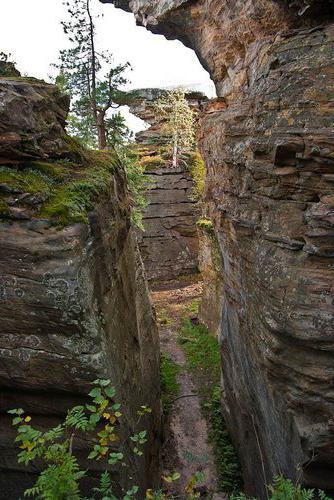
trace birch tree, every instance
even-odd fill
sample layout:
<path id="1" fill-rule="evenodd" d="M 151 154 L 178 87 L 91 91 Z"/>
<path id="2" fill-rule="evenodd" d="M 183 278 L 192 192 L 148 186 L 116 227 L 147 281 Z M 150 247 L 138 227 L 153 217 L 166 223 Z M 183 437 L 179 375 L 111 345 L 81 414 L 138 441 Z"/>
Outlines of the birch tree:
<path id="1" fill-rule="evenodd" d="M 168 92 L 155 102 L 155 109 L 160 115 L 164 121 L 163 131 L 170 139 L 170 146 L 172 154 L 172 164 L 174 168 L 177 168 L 179 161 L 181 155 L 192 151 L 195 145 L 194 113 L 185 97 L 185 92 L 181 90 L 168 91 Z"/>

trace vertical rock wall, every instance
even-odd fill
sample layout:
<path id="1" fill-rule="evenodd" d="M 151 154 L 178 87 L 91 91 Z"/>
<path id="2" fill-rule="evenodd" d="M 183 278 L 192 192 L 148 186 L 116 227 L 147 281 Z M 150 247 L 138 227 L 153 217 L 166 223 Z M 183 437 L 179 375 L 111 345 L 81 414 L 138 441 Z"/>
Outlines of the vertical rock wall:
<path id="1" fill-rule="evenodd" d="M 334 337 L 333 270 L 334 151 L 333 147 L 334 97 L 333 55 L 334 49 L 333 3 L 322 1 L 221 0 L 167 1 L 134 0 L 120 3 L 122 7 L 134 11 L 138 21 L 153 32 L 165 34 L 169 38 L 178 38 L 195 49 L 200 59 L 215 81 L 219 98 L 208 105 L 201 122 L 200 143 L 208 170 L 206 215 L 213 221 L 215 240 L 222 264 L 213 303 L 220 302 L 220 313 L 215 321 L 219 327 L 222 349 L 224 405 L 227 421 L 241 455 L 247 491 L 266 499 L 265 486 L 277 472 L 310 486 L 334 489 L 333 362 Z"/>
<path id="2" fill-rule="evenodd" d="M 149 124 L 149 128 L 137 134 L 138 151 L 148 179 L 148 189 L 146 193 L 148 205 L 143 214 L 143 221 L 144 231 L 139 231 L 138 236 L 139 244 L 146 272 L 148 279 L 171 279 L 181 275 L 196 273 L 198 269 L 198 236 L 196 226 L 196 222 L 199 216 L 198 204 L 194 198 L 193 185 L 193 179 L 191 175 L 191 162 L 189 158 L 180 161 L 177 168 L 173 167 L 169 153 L 166 147 L 167 139 L 163 131 L 163 123 L 154 110 L 153 102 L 167 92 L 161 89 L 139 89 L 128 95 L 128 102 L 131 112 Z M 206 101 L 206 97 L 202 93 L 187 91 L 186 97 L 191 107 L 197 112 Z"/>
<path id="3" fill-rule="evenodd" d="M 79 177 L 88 166 L 78 165 L 77 153 L 67 150 L 68 142 L 63 130 L 68 102 L 54 87 L 35 81 L 1 79 L 0 84 L 1 109 L 0 115 L 0 318 L 0 497 L 16 500 L 36 477 L 36 468 L 17 465 L 17 451 L 13 441 L 15 436 L 6 413 L 8 409 L 22 407 L 31 415 L 33 424 L 46 429 L 60 421 L 68 409 L 85 401 L 92 381 L 99 377 L 111 379 L 116 388 L 118 401 L 122 403 L 124 416 L 122 434 L 129 435 L 146 428 L 150 434 L 143 458 L 135 458 L 127 449 L 132 471 L 118 474 L 117 482 L 124 486 L 128 484 L 130 474 L 142 490 L 159 482 L 159 438 L 160 426 L 159 351 L 157 333 L 135 235 L 130 224 L 129 196 L 122 167 L 118 164 L 110 176 L 107 190 L 96 199 L 86 224 L 70 222 L 60 225 L 40 213 L 48 193 L 39 191 L 36 179 L 43 183 L 47 178 L 52 190 L 58 181 L 47 176 L 62 171 L 62 182 L 69 182 L 73 175 Z M 86 493 L 106 465 L 86 460 L 93 443 L 87 441 L 75 441 L 76 451 L 88 475 L 83 485 Z M 152 408 L 152 416 L 141 421 L 139 429 L 137 411 L 144 403 Z"/>

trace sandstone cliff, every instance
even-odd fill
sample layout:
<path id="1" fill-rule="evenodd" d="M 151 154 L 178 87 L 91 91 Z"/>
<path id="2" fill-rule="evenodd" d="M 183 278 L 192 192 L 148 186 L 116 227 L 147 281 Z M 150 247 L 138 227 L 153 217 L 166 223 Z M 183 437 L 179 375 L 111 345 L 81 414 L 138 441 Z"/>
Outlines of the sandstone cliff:
<path id="1" fill-rule="evenodd" d="M 84 401 L 92 381 L 99 377 L 110 378 L 117 389 L 118 398 L 124 405 L 124 433 L 132 433 L 137 430 L 138 408 L 144 404 L 151 406 L 154 414 L 140 425 L 149 430 L 150 438 L 143 457 L 131 460 L 134 480 L 144 489 L 159 481 L 158 469 L 160 414 L 159 389 L 159 352 L 156 327 L 150 303 L 135 235 L 130 223 L 130 204 L 124 171 L 118 160 L 108 154 L 87 152 L 66 136 L 64 130 L 68 101 L 55 87 L 37 81 L 0 78 L 0 312 L 1 322 L 0 345 L 0 489 L 2 498 L 17 499 L 35 478 L 36 470 L 17 465 L 14 437 L 6 411 L 11 408 L 23 407 L 29 412 L 35 424 L 47 428 L 55 424 L 73 406 Z M 92 444 L 86 441 L 78 444 L 83 467 L 90 469 L 85 486 L 91 485 L 94 475 L 104 469 L 105 465 L 94 465 L 86 459 Z M 120 474 L 119 484 L 127 485 L 127 471 Z"/>
<path id="2" fill-rule="evenodd" d="M 149 124 L 149 128 L 140 132 L 136 136 L 138 154 L 148 180 L 148 188 L 146 194 L 148 205 L 143 214 L 143 221 L 144 231 L 138 231 L 138 237 L 139 245 L 148 279 L 169 279 L 198 271 L 198 236 L 196 226 L 196 222 L 199 216 L 199 207 L 194 197 L 193 182 L 191 171 L 192 155 L 180 161 L 177 168 L 172 166 L 171 156 L 166 147 L 168 140 L 163 131 L 163 121 L 158 117 L 153 103 L 167 92 L 161 89 L 140 89 L 130 93 L 126 100 L 131 112 Z M 207 99 L 201 92 L 186 91 L 186 98 L 190 106 L 197 112 Z"/>
<path id="3" fill-rule="evenodd" d="M 333 362 L 334 337 L 333 320 L 333 212 L 334 208 L 333 169 L 334 73 L 333 68 L 334 42 L 333 1 L 216 0 L 124 1 L 114 0 L 114 4 L 134 12 L 138 22 L 154 32 L 179 39 L 194 49 L 215 82 L 219 99 L 209 104 L 202 116 L 200 140 L 208 171 L 206 215 L 213 221 L 214 238 L 220 261 L 216 289 L 220 306 L 219 328 L 222 348 L 224 403 L 226 417 L 242 460 L 247 490 L 265 499 L 264 485 L 278 472 L 308 485 L 334 489 Z"/>

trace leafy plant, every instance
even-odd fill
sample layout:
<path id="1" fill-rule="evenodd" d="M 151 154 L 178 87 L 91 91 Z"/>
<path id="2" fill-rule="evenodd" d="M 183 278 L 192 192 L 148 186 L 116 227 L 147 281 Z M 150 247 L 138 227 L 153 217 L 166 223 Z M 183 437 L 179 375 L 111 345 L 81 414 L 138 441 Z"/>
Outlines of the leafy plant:
<path id="1" fill-rule="evenodd" d="M 142 222 L 143 212 L 147 206 L 146 191 L 149 187 L 150 183 L 149 175 L 145 175 L 145 168 L 141 163 L 135 149 L 128 145 L 129 146 L 123 146 L 118 148 L 118 154 L 121 162 L 124 167 L 127 174 L 128 183 L 132 200 L 132 211 L 131 213 L 132 221 L 137 228 L 144 230 L 144 227 Z"/>
<path id="2" fill-rule="evenodd" d="M 42 431 L 32 426 L 30 416 L 25 414 L 22 408 L 11 410 L 7 412 L 13 416 L 12 424 L 17 430 L 16 442 L 21 450 L 18 455 L 18 463 L 26 465 L 38 461 L 38 466 L 42 465 L 43 469 L 33 487 L 25 491 L 25 496 L 43 500 L 92 500 L 98 498 L 105 500 L 120 500 L 120 497 L 115 495 L 113 482 L 109 469 L 102 473 L 100 479 L 99 486 L 92 489 L 92 497 L 83 499 L 80 492 L 80 481 L 86 476 L 86 471 L 81 469 L 74 452 L 74 442 L 79 437 L 92 439 L 94 444 L 92 449 L 88 456 L 90 460 L 104 461 L 106 468 L 117 465 L 128 467 L 123 452 L 124 448 L 131 449 L 133 454 L 139 456 L 143 456 L 143 447 L 147 441 L 147 430 L 141 430 L 119 443 L 118 426 L 122 416 L 121 405 L 114 402 L 116 392 L 109 380 L 98 379 L 93 382 L 93 387 L 89 394 L 91 401 L 84 406 L 77 406 L 69 410 L 64 421 L 50 430 Z M 156 491 L 148 489 L 146 493 L 146 499 L 162 500 L 174 498 L 160 490 Z M 133 500 L 138 498 L 139 489 L 138 485 L 132 485 L 129 489 L 123 491 L 122 500 Z M 200 478 L 200 474 L 196 474 L 192 479 L 191 486 L 185 498 L 194 498 L 193 491 Z M 139 425 L 141 417 L 152 413 L 152 409 L 143 404 L 137 411 Z M 180 476 L 179 472 L 174 472 L 162 478 L 165 483 L 171 483 L 178 480 Z M 129 468 L 129 478 L 132 470 Z"/>
<path id="3" fill-rule="evenodd" d="M 190 154 L 187 164 L 189 170 L 194 182 L 193 191 L 193 198 L 197 201 L 203 201 L 205 194 L 206 170 L 205 164 L 203 159 L 198 150 L 194 153 Z"/>
<path id="4" fill-rule="evenodd" d="M 13 424 L 17 430 L 16 442 L 21 450 L 18 455 L 18 462 L 27 465 L 37 460 L 45 465 L 34 486 L 25 492 L 25 496 L 32 496 L 39 499 L 54 500 L 69 498 L 74 499 L 80 499 L 80 480 L 86 475 L 86 471 L 81 470 L 73 449 L 74 440 L 83 434 L 88 433 L 93 434 L 94 447 L 87 457 L 92 460 L 104 460 L 106 464 L 113 466 L 124 462 L 124 456 L 121 450 L 115 450 L 115 444 L 119 439 L 117 430 L 119 420 L 122 416 L 120 409 L 120 404 L 114 402 L 115 390 L 108 380 L 98 379 L 93 382 L 93 388 L 89 394 L 92 401 L 84 406 L 77 406 L 68 411 L 65 421 L 57 426 L 47 431 L 40 431 L 31 425 L 31 417 L 21 408 L 8 411 L 13 417 Z M 94 489 L 94 493 L 99 493 L 103 496 L 104 500 L 117 498 L 112 494 L 112 483 L 110 475 L 107 471 L 102 474 L 99 487 Z M 129 437 L 128 441 L 134 454 L 139 456 L 143 454 L 142 447 L 147 441 L 147 431 L 142 431 Z M 134 486 L 126 492 L 123 499 L 129 499 L 134 497 L 138 490 L 138 486 Z M 138 412 L 140 418 L 151 410 L 144 405 Z"/>
<path id="5" fill-rule="evenodd" d="M 311 500 L 315 499 L 324 500 L 330 500 L 331 497 L 328 497 L 322 490 L 308 489 L 304 488 L 300 485 L 296 485 L 289 479 L 285 478 L 281 475 L 274 477 L 273 484 L 268 486 L 268 494 L 269 492 L 268 500 Z M 248 497 L 245 494 L 241 493 L 236 495 L 232 495 L 229 500 L 256 500 L 256 499 Z"/>

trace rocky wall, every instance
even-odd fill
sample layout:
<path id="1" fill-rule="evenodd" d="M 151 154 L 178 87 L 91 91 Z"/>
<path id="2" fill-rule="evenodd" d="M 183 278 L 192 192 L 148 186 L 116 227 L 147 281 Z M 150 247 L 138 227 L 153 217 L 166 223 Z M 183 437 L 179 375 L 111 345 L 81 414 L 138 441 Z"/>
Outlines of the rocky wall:
<path id="1" fill-rule="evenodd" d="M 122 437 L 144 429 L 148 430 L 149 439 L 141 459 L 126 449 L 126 459 L 130 461 L 131 470 L 115 471 L 116 482 L 123 486 L 129 485 L 129 477 L 143 489 L 159 483 L 160 402 L 158 337 L 136 238 L 130 222 L 130 201 L 124 171 L 118 162 L 106 182 L 107 186 L 88 212 L 86 223 L 76 223 L 70 219 L 65 224 L 43 215 L 43 207 L 51 189 L 72 196 L 77 178 L 86 174 L 93 165 L 78 165 L 80 149 L 75 143 L 75 151 L 68 151 L 69 142 L 63 129 L 67 112 L 67 100 L 58 94 L 55 88 L 41 83 L 0 79 L 1 104 L 0 169 L 0 315 L 0 497 L 16 500 L 37 476 L 36 468 L 17 465 L 17 452 L 7 410 L 21 406 L 29 413 L 35 426 L 47 429 L 63 419 L 68 409 L 86 401 L 91 382 L 97 378 L 110 378 L 116 388 L 118 401 L 122 404 L 123 418 Z M 88 440 L 75 440 L 74 448 L 82 467 L 88 471 L 83 490 L 86 495 L 106 465 L 86 460 L 93 444 Z M 152 407 L 152 414 L 138 424 L 138 410 L 142 404 Z M 67 210 L 70 200 L 58 197 L 56 207 L 62 202 Z M 66 191 L 66 182 L 73 188 Z"/>
<path id="2" fill-rule="evenodd" d="M 143 224 L 144 230 L 138 232 L 138 240 L 148 280 L 171 279 L 179 276 L 198 272 L 198 236 L 196 224 L 200 212 L 198 204 L 194 198 L 194 182 L 191 173 L 191 158 L 181 159 L 176 169 L 172 166 L 171 155 L 166 146 L 169 141 L 163 130 L 163 122 L 154 109 L 154 102 L 167 93 L 162 89 L 139 89 L 129 93 L 127 102 L 131 112 L 149 124 L 149 128 L 137 133 L 138 152 L 146 175 L 148 188 L 145 195 L 148 205 L 143 212 Z M 208 99 L 201 93 L 187 90 L 185 94 L 187 101 L 196 114 Z"/>
<path id="3" fill-rule="evenodd" d="M 218 280 L 223 284 L 220 299 L 220 337 L 222 352 L 224 409 L 226 418 L 241 457 L 247 492 L 266 499 L 265 486 L 279 473 L 310 486 L 334 489 L 333 362 L 334 337 L 333 270 L 334 151 L 333 147 L 334 97 L 333 57 L 334 53 L 333 3 L 316 0 L 292 2 L 263 0 L 230 1 L 204 0 L 164 1 L 134 0 L 120 4 L 135 13 L 138 22 L 152 31 L 164 34 L 169 38 L 178 38 L 194 49 L 214 80 L 219 98 L 208 105 L 202 116 L 200 135 L 201 148 L 207 167 L 206 215 L 211 219 L 223 266 Z"/>

